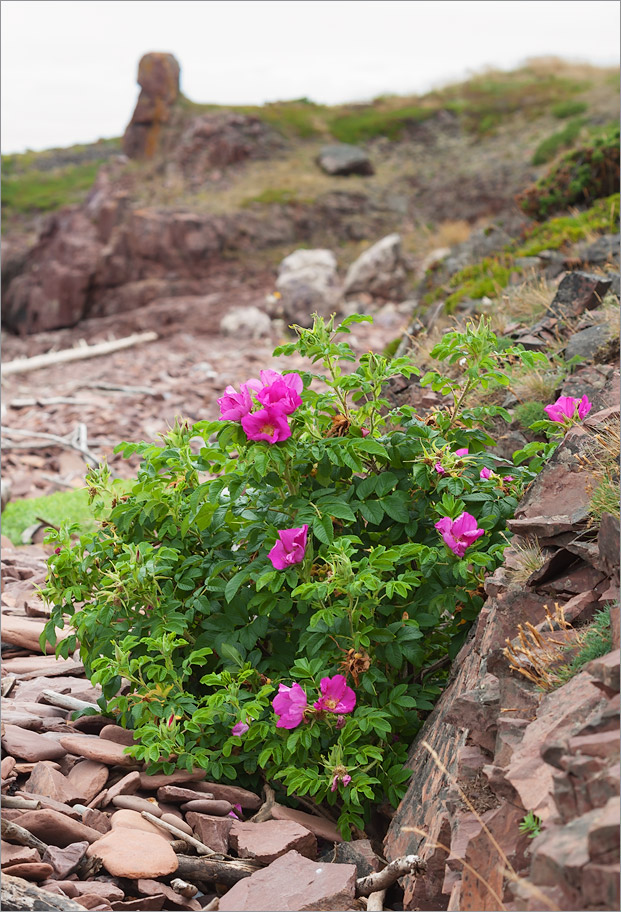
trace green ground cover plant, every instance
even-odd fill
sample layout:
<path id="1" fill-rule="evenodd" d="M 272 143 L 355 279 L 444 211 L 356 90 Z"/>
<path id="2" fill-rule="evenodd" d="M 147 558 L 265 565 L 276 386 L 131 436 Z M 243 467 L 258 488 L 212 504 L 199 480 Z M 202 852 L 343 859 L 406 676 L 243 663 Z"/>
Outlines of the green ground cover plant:
<path id="1" fill-rule="evenodd" d="M 597 612 L 590 625 L 581 632 L 579 651 L 570 662 L 555 669 L 556 687 L 564 684 L 581 671 L 585 664 L 608 653 L 612 650 L 612 634 L 610 618 L 610 605 Z"/>
<path id="2" fill-rule="evenodd" d="M 275 350 L 278 355 L 300 354 L 308 359 L 309 370 L 280 374 L 271 370 L 222 395 L 220 421 L 177 422 L 160 443 L 123 443 L 116 449 L 143 457 L 137 479 L 122 497 L 111 491 L 106 466 L 91 470 L 87 479 L 100 526 L 72 546 L 70 525 L 48 537 L 55 547 L 44 592 L 52 613 L 42 638 L 56 644 L 56 630 L 71 624 L 72 632 L 57 645 L 57 655 L 68 655 L 79 644 L 87 675 L 103 688 L 102 710 L 136 732 L 137 744 L 127 750 L 154 770 L 201 767 L 211 776 L 258 788 L 263 780 L 286 792 L 289 802 L 299 797 L 335 808 L 344 837 L 364 828 L 373 806 L 385 798 L 396 807 L 406 788 L 408 748 L 446 680 L 447 670 L 484 602 L 483 579 L 500 564 L 507 542 L 506 521 L 513 513 L 538 453 L 528 453 L 518 469 L 490 453 L 489 423 L 510 417 L 501 406 L 477 404 L 478 392 L 493 383 L 508 384 L 507 366 L 515 358 L 535 368 L 543 356 L 501 344 L 485 320 L 445 335 L 431 353 L 438 366 L 420 379 L 453 403 L 422 420 L 411 407 L 392 408 L 382 392 L 390 377 L 418 372 L 411 359 L 387 359 L 371 352 L 357 360 L 346 340 L 351 325 L 371 318 L 353 315 L 337 327 L 317 317 L 311 330 L 297 327 L 298 340 Z"/>
<path id="3" fill-rule="evenodd" d="M 585 113 L 588 108 L 587 103 L 569 98 L 568 100 L 562 101 L 552 107 L 552 114 L 559 119 L 565 119 L 569 117 L 575 117 L 584 113 Z"/>
<path id="4" fill-rule="evenodd" d="M 75 165 L 46 172 L 35 170 L 14 173 L 3 178 L 1 192 L 1 207 L 20 213 L 27 213 L 51 211 L 70 204 L 82 201 L 94 181 L 102 162 L 91 162 L 80 165 Z"/>
<path id="5" fill-rule="evenodd" d="M 563 130 L 558 131 L 541 142 L 535 151 L 531 161 L 534 166 L 537 166 L 549 162 L 562 150 L 572 146 L 579 135 L 584 124 L 584 119 L 580 118 L 575 118 L 566 125 Z"/>

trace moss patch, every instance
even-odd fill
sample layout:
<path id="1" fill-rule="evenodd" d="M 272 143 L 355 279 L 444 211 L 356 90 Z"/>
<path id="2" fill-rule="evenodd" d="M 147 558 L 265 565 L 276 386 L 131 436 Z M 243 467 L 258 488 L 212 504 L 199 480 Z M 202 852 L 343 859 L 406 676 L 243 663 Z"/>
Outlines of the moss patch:
<path id="1" fill-rule="evenodd" d="M 5 176 L 2 182 L 1 195 L 1 204 L 3 209 L 8 209 L 22 214 L 55 210 L 63 206 L 81 202 L 92 186 L 100 166 L 101 161 L 59 169 L 51 172 L 32 171 Z"/>
<path id="2" fill-rule="evenodd" d="M 569 122 L 564 129 L 543 140 L 537 148 L 532 158 L 532 164 L 535 166 L 549 162 L 562 150 L 566 149 L 572 146 L 579 134 L 584 124 L 584 119 L 578 118 Z"/>

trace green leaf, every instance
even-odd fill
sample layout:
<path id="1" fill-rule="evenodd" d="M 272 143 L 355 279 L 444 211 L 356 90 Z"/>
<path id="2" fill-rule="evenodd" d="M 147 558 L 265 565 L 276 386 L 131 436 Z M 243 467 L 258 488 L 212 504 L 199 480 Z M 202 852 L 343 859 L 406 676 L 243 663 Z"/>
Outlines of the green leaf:
<path id="1" fill-rule="evenodd" d="M 384 517 L 384 508 L 380 502 L 375 500 L 371 500 L 359 504 L 359 511 L 366 521 L 374 525 L 379 525 Z"/>
<path id="2" fill-rule="evenodd" d="M 230 602 L 237 592 L 247 577 L 247 570 L 244 569 L 237 572 L 227 583 L 224 590 L 225 597 L 227 602 Z"/>
<path id="3" fill-rule="evenodd" d="M 221 657 L 227 659 L 240 668 L 242 668 L 244 663 L 240 653 L 233 645 L 224 642 L 219 648 L 219 653 Z"/>
<path id="4" fill-rule="evenodd" d="M 380 503 L 388 516 L 397 522 L 405 524 L 409 521 L 408 500 L 408 495 L 400 491 L 396 491 L 386 497 L 381 499 Z"/>
<path id="5" fill-rule="evenodd" d="M 327 545 L 331 543 L 333 539 L 333 527 L 332 522 L 329 516 L 325 515 L 313 519 L 313 532 L 319 541 Z"/>

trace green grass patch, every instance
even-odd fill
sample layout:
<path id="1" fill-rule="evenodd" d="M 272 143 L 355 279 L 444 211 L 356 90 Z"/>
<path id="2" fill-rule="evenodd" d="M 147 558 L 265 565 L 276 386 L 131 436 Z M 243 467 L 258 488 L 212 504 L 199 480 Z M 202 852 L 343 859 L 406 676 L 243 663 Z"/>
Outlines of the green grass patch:
<path id="1" fill-rule="evenodd" d="M 364 110 L 341 114 L 330 120 L 329 127 L 332 134 L 337 140 L 344 143 L 353 144 L 366 141 L 378 136 L 383 136 L 393 140 L 399 139 L 406 127 L 411 124 L 423 122 L 435 113 L 434 109 L 424 108 L 417 106 L 409 106 L 388 110 L 384 110 L 370 106 Z"/>
<path id="2" fill-rule="evenodd" d="M 512 273 L 521 270 L 513 262 L 513 258 L 508 255 L 502 254 L 497 257 L 487 257 L 477 263 L 469 265 L 453 275 L 444 286 L 438 288 L 424 296 L 423 303 L 430 304 L 445 296 L 446 309 L 448 313 L 453 313 L 458 303 L 467 298 L 475 300 L 486 296 L 492 298 L 496 297 L 502 289 L 506 287 Z"/>
<path id="3" fill-rule="evenodd" d="M 247 198 L 242 201 L 241 206 L 245 208 L 253 204 L 268 205 L 304 204 L 312 202 L 312 200 L 302 198 L 293 190 L 282 188 L 268 188 L 261 193 L 255 196 Z"/>
<path id="4" fill-rule="evenodd" d="M 41 519 L 55 526 L 60 526 L 63 522 L 67 524 L 76 523 L 80 526 L 80 534 L 92 531 L 96 528 L 96 519 L 92 508 L 89 504 L 89 492 L 87 487 L 69 490 L 35 498 L 18 500 L 9 502 L 2 514 L 1 520 L 2 534 L 8 537 L 16 545 L 22 545 L 21 536 L 25 529 L 35 524 Z M 128 490 L 132 482 L 120 479 L 115 484 L 121 494 Z"/>
<path id="5" fill-rule="evenodd" d="M 513 251 L 514 256 L 519 257 L 535 256 L 544 250 L 559 249 L 565 245 L 575 243 L 593 234 L 614 233 L 619 230 L 619 217 L 620 195 L 616 193 L 598 200 L 587 210 L 570 215 L 552 218 L 531 229 L 520 247 Z"/>
<path id="6" fill-rule="evenodd" d="M 544 403 L 536 401 L 531 401 L 518 404 L 514 411 L 514 418 L 523 429 L 528 430 L 534 422 L 545 419 L 546 415 L 544 411 Z"/>
<path id="7" fill-rule="evenodd" d="M 563 130 L 559 131 L 543 140 L 537 148 L 532 158 L 532 165 L 537 166 L 546 163 L 552 160 L 560 151 L 571 147 L 580 133 L 584 124 L 584 119 L 580 118 L 576 118 L 568 123 Z"/>
<path id="8" fill-rule="evenodd" d="M 587 110 L 588 106 L 585 102 L 569 99 L 558 103 L 552 107 L 552 114 L 559 119 L 565 119 L 569 117 L 575 117 L 583 113 Z"/>
<path id="9" fill-rule="evenodd" d="M 49 211 L 74 203 L 81 202 L 94 183 L 95 178 L 102 162 L 92 162 L 87 164 L 71 166 L 54 171 L 44 172 L 35 170 L 6 176 L 2 179 L 1 198 L 2 209 L 20 213 L 29 213 Z"/>

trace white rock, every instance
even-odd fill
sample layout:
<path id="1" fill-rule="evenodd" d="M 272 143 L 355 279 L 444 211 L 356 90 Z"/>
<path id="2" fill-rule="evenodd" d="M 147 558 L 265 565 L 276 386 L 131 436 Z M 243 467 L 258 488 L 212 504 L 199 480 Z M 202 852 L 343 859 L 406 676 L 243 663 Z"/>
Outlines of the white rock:
<path id="1" fill-rule="evenodd" d="M 255 339 L 271 335 L 271 322 L 269 316 L 258 308 L 253 306 L 236 308 L 228 312 L 220 321 L 220 332 L 224 335 Z"/>
<path id="2" fill-rule="evenodd" d="M 398 300 L 404 297 L 406 275 L 401 248 L 401 238 L 399 234 L 390 234 L 365 251 L 349 268 L 344 282 L 344 294 L 349 295 L 364 292 L 386 299 Z"/>
<path id="3" fill-rule="evenodd" d="M 306 250 L 300 249 L 289 255 L 280 264 L 276 287 L 280 295 L 280 307 L 285 318 L 305 326 L 311 325 L 311 314 L 315 312 L 327 317 L 335 308 L 341 294 L 337 273 L 337 261 L 332 251 L 326 249 Z"/>

